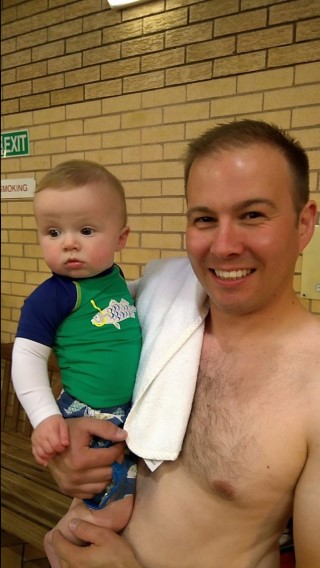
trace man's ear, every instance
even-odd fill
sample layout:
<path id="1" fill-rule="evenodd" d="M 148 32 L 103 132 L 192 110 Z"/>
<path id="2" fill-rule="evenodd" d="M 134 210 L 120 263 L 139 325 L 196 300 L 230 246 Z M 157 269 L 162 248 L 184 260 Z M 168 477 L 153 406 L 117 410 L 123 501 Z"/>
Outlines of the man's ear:
<path id="1" fill-rule="evenodd" d="M 307 203 L 302 210 L 299 216 L 299 226 L 300 248 L 300 254 L 307 245 L 311 239 L 313 235 L 316 222 L 317 208 L 316 202 L 312 200 Z"/>
<path id="2" fill-rule="evenodd" d="M 115 248 L 116 252 L 117 252 L 121 251 L 125 246 L 130 232 L 130 228 L 127 226 L 126 226 L 122 228 L 118 238 L 118 241 L 116 249 Z"/>

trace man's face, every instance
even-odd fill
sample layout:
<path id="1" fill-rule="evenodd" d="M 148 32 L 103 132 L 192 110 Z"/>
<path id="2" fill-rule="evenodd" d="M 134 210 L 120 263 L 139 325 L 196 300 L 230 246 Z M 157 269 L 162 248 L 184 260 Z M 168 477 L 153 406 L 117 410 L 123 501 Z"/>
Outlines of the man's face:
<path id="1" fill-rule="evenodd" d="M 292 199 L 292 178 L 287 161 L 280 151 L 271 146 L 263 144 L 255 144 L 247 147 L 224 150 L 196 159 L 191 168 L 187 186 L 187 249 L 194 271 L 210 298 L 211 309 L 233 314 L 247 314 L 276 305 L 284 298 L 291 300 L 294 294 L 292 284 L 296 259 L 305 245 L 303 212 L 298 222 Z"/>

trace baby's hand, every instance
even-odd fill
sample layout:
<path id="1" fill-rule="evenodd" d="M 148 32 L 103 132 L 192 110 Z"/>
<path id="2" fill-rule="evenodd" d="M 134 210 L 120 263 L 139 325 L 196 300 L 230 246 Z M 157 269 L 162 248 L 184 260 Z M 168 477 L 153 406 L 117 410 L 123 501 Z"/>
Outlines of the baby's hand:
<path id="1" fill-rule="evenodd" d="M 36 461 L 41 465 L 47 466 L 49 459 L 62 452 L 69 446 L 69 435 L 67 423 L 65 419 L 61 415 L 57 414 L 58 415 L 53 415 L 41 422 L 34 430 L 31 438 L 32 442 L 32 451 Z"/>

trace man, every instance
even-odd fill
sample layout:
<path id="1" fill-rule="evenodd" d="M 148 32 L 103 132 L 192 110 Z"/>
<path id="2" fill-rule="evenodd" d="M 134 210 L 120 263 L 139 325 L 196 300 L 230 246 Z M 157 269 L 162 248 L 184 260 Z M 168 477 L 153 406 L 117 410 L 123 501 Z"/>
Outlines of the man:
<path id="1" fill-rule="evenodd" d="M 136 500 L 133 514 L 123 536 L 82 522 L 72 524 L 76 537 L 93 544 L 83 550 L 65 541 L 59 533 L 54 534 L 54 543 L 63 567 L 120 568 L 277 568 L 279 564 L 279 536 L 293 514 L 296 561 L 297 568 L 315 568 L 320 566 L 320 442 L 320 328 L 319 321 L 303 308 L 293 289 L 293 277 L 297 258 L 312 237 L 316 213 L 315 203 L 309 200 L 307 156 L 298 143 L 275 127 L 259 121 L 244 120 L 215 127 L 190 144 L 185 163 L 187 210 L 187 252 L 193 269 L 186 258 L 151 264 L 146 270 L 138 291 L 137 304 L 140 320 L 147 333 L 145 342 L 160 329 L 158 315 L 156 330 L 152 329 L 154 313 L 162 312 L 162 321 L 171 342 L 171 352 L 162 356 L 175 372 L 170 378 L 173 384 L 186 372 L 186 390 L 193 381 L 196 389 L 181 452 L 176 460 L 165 461 L 152 473 L 141 460 Z M 76 494 L 96 491 L 103 475 L 110 473 L 104 463 L 87 459 L 77 464 L 70 453 L 53 464 L 53 472 L 63 489 L 70 488 L 70 474 Z M 132 423 L 128 422 L 128 444 L 135 451 L 134 432 L 134 406 Z M 136 400 L 137 416 L 144 386 L 138 381 Z M 195 362 L 198 370 L 193 380 L 187 368 Z M 175 316 L 175 335 L 171 334 L 169 312 Z M 83 426 L 83 437 L 94 427 L 91 422 Z M 143 373 L 147 374 L 149 360 L 142 357 Z M 164 411 L 163 424 L 170 422 L 171 416 Z M 190 325 L 189 312 L 193 313 L 194 329 Z"/>

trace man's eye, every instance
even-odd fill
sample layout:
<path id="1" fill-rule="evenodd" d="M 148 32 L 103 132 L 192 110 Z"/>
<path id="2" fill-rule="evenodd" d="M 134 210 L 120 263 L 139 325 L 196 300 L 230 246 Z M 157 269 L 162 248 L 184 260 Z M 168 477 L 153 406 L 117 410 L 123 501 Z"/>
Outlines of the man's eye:
<path id="1" fill-rule="evenodd" d="M 264 217 L 264 214 L 258 211 L 248 211 L 250 212 L 246 212 L 243 216 L 244 219 L 256 219 L 262 217 Z"/>
<path id="2" fill-rule="evenodd" d="M 80 232 L 82 232 L 80 233 L 86 236 L 89 236 L 93 234 L 94 232 L 95 231 L 91 228 L 89 227 L 85 227 L 83 228 L 82 228 Z"/>
<path id="3" fill-rule="evenodd" d="M 58 229 L 50 229 L 48 232 L 49 236 L 53 238 L 57 238 L 61 233 Z"/>
<path id="4" fill-rule="evenodd" d="M 204 225 L 211 224 L 215 222 L 215 218 L 214 218 L 210 216 L 202 216 L 200 217 L 196 217 L 194 221 L 195 225 Z"/>

